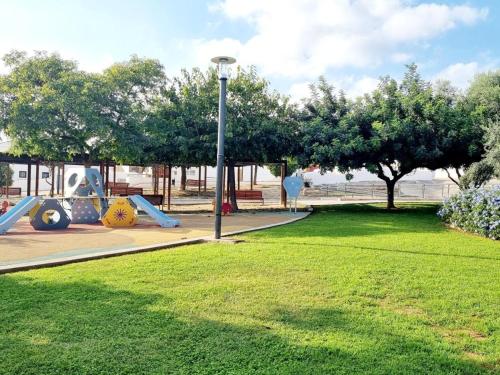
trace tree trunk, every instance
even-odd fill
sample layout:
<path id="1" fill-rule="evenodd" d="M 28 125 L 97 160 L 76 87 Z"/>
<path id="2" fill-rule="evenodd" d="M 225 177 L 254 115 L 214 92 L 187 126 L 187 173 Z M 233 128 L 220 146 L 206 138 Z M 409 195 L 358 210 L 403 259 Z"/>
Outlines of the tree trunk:
<path id="1" fill-rule="evenodd" d="M 457 172 L 458 179 L 454 179 L 451 175 L 448 169 L 447 168 L 443 168 L 446 172 L 449 179 L 458 186 L 460 186 L 459 180 L 460 178 L 459 170 L 457 168 L 456 170 L 456 174 Z"/>
<path id="2" fill-rule="evenodd" d="M 408 169 L 400 171 L 395 170 L 390 164 L 384 164 L 390 171 L 393 178 L 392 179 L 388 176 L 384 174 L 383 166 L 381 163 L 377 163 L 378 172 L 377 177 L 381 179 L 386 183 L 387 189 L 387 209 L 395 209 L 394 200 L 395 196 L 394 192 L 396 183 L 404 176 L 412 171 L 411 169 Z"/>
<path id="3" fill-rule="evenodd" d="M 154 164 L 152 167 L 152 174 L 151 179 L 152 177 L 151 183 L 152 181 L 152 186 L 153 194 L 155 194 L 155 186 L 156 178 L 155 174 L 156 172 L 156 168 Z"/>
<path id="4" fill-rule="evenodd" d="M 394 180 L 388 180 L 386 181 L 387 189 L 387 209 L 394 209 L 396 208 L 394 202 L 394 193 L 396 181 Z"/>
<path id="5" fill-rule="evenodd" d="M 238 207 L 237 203 L 235 189 L 236 191 L 235 174 L 235 169 L 234 164 L 230 163 L 229 162 L 228 169 L 228 183 L 229 189 L 228 193 L 230 201 L 232 207 L 234 212 L 238 211 Z"/>
<path id="6" fill-rule="evenodd" d="M 181 191 L 185 191 L 186 189 L 186 187 L 187 171 L 185 166 L 182 166 L 181 169 L 181 176 L 179 188 Z"/>
<path id="7" fill-rule="evenodd" d="M 55 165 L 52 164 L 50 167 L 51 181 L 50 186 L 51 184 L 50 193 L 50 197 L 54 197 L 54 193 L 55 177 Z"/>
<path id="8" fill-rule="evenodd" d="M 255 165 L 255 171 L 254 169 L 253 179 L 254 177 L 253 185 L 257 185 L 257 177 L 258 165 Z"/>
<path id="9" fill-rule="evenodd" d="M 57 168 L 56 189 L 56 194 L 59 195 L 60 193 L 60 179 L 61 165 L 58 165 Z"/>

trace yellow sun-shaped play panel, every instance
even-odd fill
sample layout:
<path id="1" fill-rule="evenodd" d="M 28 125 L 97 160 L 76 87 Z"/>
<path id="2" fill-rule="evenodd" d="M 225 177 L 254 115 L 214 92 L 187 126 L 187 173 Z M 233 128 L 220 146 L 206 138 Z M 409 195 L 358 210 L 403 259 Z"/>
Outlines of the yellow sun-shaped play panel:
<path id="1" fill-rule="evenodd" d="M 103 225 L 107 227 L 130 227 L 136 225 L 137 219 L 137 211 L 132 207 L 127 198 L 117 198 L 107 211 L 102 220 Z"/>

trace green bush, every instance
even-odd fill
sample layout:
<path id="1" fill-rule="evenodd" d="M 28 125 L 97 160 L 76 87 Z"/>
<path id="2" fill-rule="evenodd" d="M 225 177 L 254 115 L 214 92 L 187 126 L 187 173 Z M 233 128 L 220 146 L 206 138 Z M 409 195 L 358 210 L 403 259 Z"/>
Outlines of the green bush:
<path id="1" fill-rule="evenodd" d="M 481 161 L 474 163 L 467 169 L 465 173 L 460 179 L 460 187 L 464 190 L 472 188 L 478 188 L 484 185 L 493 177 L 495 173 L 495 169 L 492 163 L 485 159 L 481 160 Z"/>

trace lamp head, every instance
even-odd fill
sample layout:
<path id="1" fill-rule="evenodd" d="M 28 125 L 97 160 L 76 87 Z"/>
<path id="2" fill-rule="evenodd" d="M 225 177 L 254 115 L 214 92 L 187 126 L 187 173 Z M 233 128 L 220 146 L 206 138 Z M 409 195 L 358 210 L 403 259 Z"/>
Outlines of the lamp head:
<path id="1" fill-rule="evenodd" d="M 228 65 L 232 64 L 236 62 L 236 59 L 232 57 L 226 56 L 219 56 L 212 58 L 211 61 L 216 64 L 217 64 L 219 73 L 219 78 L 222 79 L 227 79 L 228 73 Z"/>

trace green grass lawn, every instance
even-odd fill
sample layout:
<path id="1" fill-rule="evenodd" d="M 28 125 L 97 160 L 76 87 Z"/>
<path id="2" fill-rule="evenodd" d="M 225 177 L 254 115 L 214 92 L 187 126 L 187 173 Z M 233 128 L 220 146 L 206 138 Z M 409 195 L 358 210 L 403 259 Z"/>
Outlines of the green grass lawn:
<path id="1" fill-rule="evenodd" d="M 448 229 L 435 217 L 436 205 L 406 205 L 396 212 L 387 212 L 378 206 L 352 205 L 321 209 L 308 218 L 290 225 L 241 236 L 245 242 L 236 244 L 205 244 L 76 264 L 61 267 L 0 276 L 0 373 L 5 374 L 262 374 L 430 374 L 479 374 L 500 372 L 499 306 L 500 302 L 500 243 Z"/>

